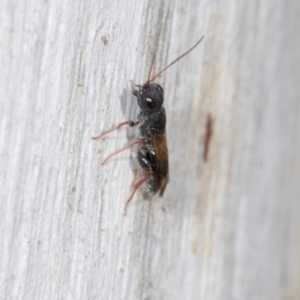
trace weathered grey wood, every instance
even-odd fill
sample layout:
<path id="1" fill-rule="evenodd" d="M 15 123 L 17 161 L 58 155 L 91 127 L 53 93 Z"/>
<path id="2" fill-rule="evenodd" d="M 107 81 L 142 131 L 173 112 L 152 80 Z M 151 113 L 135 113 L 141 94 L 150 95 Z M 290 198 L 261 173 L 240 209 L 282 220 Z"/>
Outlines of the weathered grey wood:
<path id="1" fill-rule="evenodd" d="M 0 188 L 0 299 L 273 299 L 300 299 L 300 99 L 299 94 L 300 64 L 300 1 L 236 1 L 102 1 L 1 1 L 0 36 L 0 167 L 1 171 Z M 146 79 L 152 56 L 156 53 L 155 70 L 159 69 L 193 45 L 204 33 L 206 38 L 199 47 L 165 73 L 158 81 L 165 88 L 165 105 L 168 117 L 168 140 L 170 155 L 170 181 L 164 197 L 146 201 L 139 196 L 129 205 L 127 218 L 122 216 L 124 203 L 134 179 L 128 152 L 124 152 L 104 166 L 99 164 L 106 155 L 128 143 L 132 135 L 129 129 L 121 130 L 100 141 L 91 141 L 90 136 L 136 115 L 136 104 L 128 85 L 128 78 L 140 84 Z M 213 131 L 207 161 L 203 160 L 205 127 L 208 113 L 213 117 Z"/>

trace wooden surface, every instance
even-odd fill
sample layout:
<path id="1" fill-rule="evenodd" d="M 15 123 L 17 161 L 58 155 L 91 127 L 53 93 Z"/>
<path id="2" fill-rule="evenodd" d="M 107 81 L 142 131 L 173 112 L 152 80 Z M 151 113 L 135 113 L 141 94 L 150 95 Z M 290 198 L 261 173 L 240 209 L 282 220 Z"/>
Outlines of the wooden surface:
<path id="1" fill-rule="evenodd" d="M 300 1 L 207 1 L 102 1 L 1 1 L 0 34 L 0 167 L 1 171 L 0 184 L 0 299 L 227 299 L 280 299 L 293 300 L 300 299 L 300 72 Z M 203 34 L 206 38 L 193 52 L 171 68 L 157 82 L 164 86 L 170 165 L 170 181 L 164 196 L 147 201 L 137 195 L 129 206 L 127 216 L 123 217 L 124 204 L 133 184 L 132 155 L 128 150 L 101 167 L 102 159 L 134 138 L 131 129 L 123 129 L 100 141 L 92 141 L 91 136 L 120 122 L 136 116 L 137 106 L 128 84 L 129 78 L 140 84 L 144 82 L 154 53 L 156 71 L 192 46 Z M 208 114 L 211 118 L 210 139 L 206 134 Z M 205 139 L 208 143 L 206 162 L 204 158 Z"/>

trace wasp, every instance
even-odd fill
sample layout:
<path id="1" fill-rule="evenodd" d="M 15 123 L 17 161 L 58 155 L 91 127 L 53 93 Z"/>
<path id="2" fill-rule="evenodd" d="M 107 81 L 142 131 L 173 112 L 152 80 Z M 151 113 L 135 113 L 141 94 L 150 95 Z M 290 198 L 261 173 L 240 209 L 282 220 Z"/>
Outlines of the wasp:
<path id="1" fill-rule="evenodd" d="M 151 74 L 154 61 L 154 57 L 152 61 L 147 80 L 141 85 L 135 85 L 130 79 L 131 92 L 137 99 L 137 103 L 140 109 L 140 111 L 136 121 L 131 120 L 123 122 L 112 128 L 103 132 L 99 135 L 91 138 L 94 139 L 99 139 L 111 132 L 127 125 L 131 127 L 138 126 L 139 130 L 139 135 L 137 139 L 125 147 L 116 151 L 107 157 L 102 163 L 102 166 L 109 159 L 122 151 L 137 145 L 137 159 L 142 171 L 142 177 L 133 186 L 131 193 L 125 202 L 124 215 L 126 215 L 128 205 L 136 192 L 145 182 L 147 194 L 152 196 L 158 193 L 159 196 L 162 197 L 169 180 L 169 174 L 168 151 L 166 133 L 166 113 L 163 105 L 164 101 L 164 90 L 160 85 L 154 82 L 160 75 L 179 60 L 190 52 L 203 40 L 204 35 L 195 45 L 161 70 L 151 78 Z"/>

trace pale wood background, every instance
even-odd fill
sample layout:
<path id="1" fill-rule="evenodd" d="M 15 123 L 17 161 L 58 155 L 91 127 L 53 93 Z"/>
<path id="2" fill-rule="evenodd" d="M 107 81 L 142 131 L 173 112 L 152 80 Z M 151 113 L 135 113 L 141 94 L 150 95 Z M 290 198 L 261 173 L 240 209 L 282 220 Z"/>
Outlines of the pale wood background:
<path id="1" fill-rule="evenodd" d="M 0 299 L 7 299 L 237 299 L 276 299 L 300 300 L 300 136 L 300 2 L 283 0 L 247 1 L 230 0 L 98 1 L 67 0 L 63 1 L 3 0 L 0 4 L 0 167 L 1 171 L 0 188 Z M 157 80 L 164 88 L 170 158 L 170 181 L 164 197 L 148 201 L 136 196 L 128 209 L 128 217 L 123 217 L 124 202 L 130 192 L 133 176 L 129 151 L 123 153 L 103 166 L 99 164 L 106 155 L 128 143 L 133 137 L 130 130 L 121 130 L 100 141 L 91 141 L 90 137 L 122 121 L 134 117 L 137 111 L 135 99 L 129 92 L 128 78 L 140 84 L 145 80 L 153 52 L 156 56 L 155 70 L 159 69 L 193 45 L 204 34 L 205 38 L 201 45 Z M 207 162 L 203 161 L 205 125 L 208 113 L 212 115 L 214 128 Z"/>

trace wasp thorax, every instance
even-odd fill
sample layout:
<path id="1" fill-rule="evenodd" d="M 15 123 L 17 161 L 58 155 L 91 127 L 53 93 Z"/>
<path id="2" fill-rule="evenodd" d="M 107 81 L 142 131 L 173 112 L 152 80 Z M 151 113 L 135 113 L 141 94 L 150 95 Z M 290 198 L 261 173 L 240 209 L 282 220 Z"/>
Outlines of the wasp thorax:
<path id="1" fill-rule="evenodd" d="M 163 91 L 162 87 L 158 84 L 154 83 L 151 83 L 144 87 L 141 87 L 137 94 L 137 101 L 140 108 L 144 111 L 150 111 L 148 112 L 159 110 L 163 104 L 164 98 Z"/>

